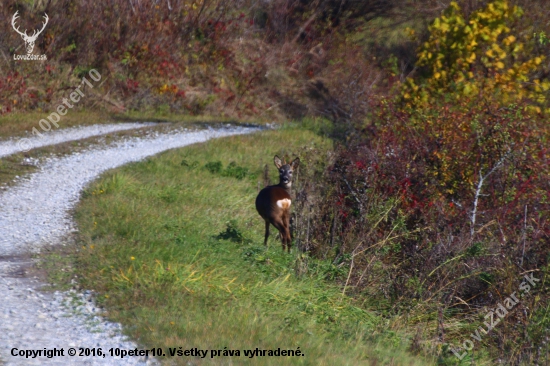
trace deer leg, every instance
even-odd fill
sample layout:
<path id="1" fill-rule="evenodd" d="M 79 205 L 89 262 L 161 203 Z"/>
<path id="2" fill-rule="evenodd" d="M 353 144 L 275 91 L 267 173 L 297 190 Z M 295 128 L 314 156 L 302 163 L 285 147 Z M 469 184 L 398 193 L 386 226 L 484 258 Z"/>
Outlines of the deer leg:
<path id="1" fill-rule="evenodd" d="M 288 253 L 290 253 L 291 243 L 292 240 L 290 232 L 288 228 L 286 228 L 286 235 L 287 249 Z"/>
<path id="2" fill-rule="evenodd" d="M 286 244 L 287 252 L 290 253 L 291 245 L 292 238 L 290 228 L 290 218 L 288 214 L 288 212 L 283 219 L 284 225 L 283 223 L 284 232 L 284 236 L 286 240 Z"/>
<path id="3" fill-rule="evenodd" d="M 280 236 L 282 244 L 282 247 L 283 251 L 285 250 L 286 246 L 286 236 L 285 236 L 287 228 L 286 230 L 282 221 L 278 220 L 276 221 L 274 221 L 273 224 L 279 231 Z"/>
<path id="4" fill-rule="evenodd" d="M 280 231 L 279 234 L 280 240 L 281 238 L 282 248 L 284 252 L 285 249 L 285 238 L 283 234 L 283 231 Z"/>
<path id="5" fill-rule="evenodd" d="M 265 235 L 264 246 L 268 247 L 267 246 L 267 245 L 269 234 L 269 229 L 270 223 L 267 219 L 265 222 Z"/>

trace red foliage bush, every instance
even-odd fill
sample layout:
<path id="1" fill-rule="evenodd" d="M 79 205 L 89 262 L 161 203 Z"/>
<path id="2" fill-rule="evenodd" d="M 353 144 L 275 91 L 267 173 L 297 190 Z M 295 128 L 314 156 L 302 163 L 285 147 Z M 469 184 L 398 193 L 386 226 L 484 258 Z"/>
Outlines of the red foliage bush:
<path id="1" fill-rule="evenodd" d="M 313 215 L 307 239 L 311 250 L 318 256 L 333 256 L 335 264 L 345 264 L 348 270 L 343 279 L 346 290 L 365 295 L 369 302 L 383 310 L 399 313 L 405 309 L 436 314 L 439 307 L 448 315 L 473 316 L 477 309 L 494 306 L 518 288 L 524 274 L 532 271 L 543 278 L 550 256 L 550 156 L 548 146 L 548 128 L 541 118 L 530 116 L 519 106 L 500 107 L 470 101 L 458 106 L 435 102 L 417 110 L 401 110 L 388 100 L 383 99 L 371 109 L 377 111 L 368 125 L 356 124 L 356 137 L 337 150 L 325 172 L 324 181 L 312 191 L 298 193 L 299 197 L 309 197 L 301 215 Z M 500 341 L 512 338 L 517 344 L 543 341 L 543 330 L 517 311 L 499 334 Z M 533 296 L 521 302 L 527 311 L 538 300 L 537 308 L 543 309 L 549 305 L 547 289 L 539 288 L 537 293 L 546 300 Z M 533 333 L 530 341 L 515 326 L 519 320 Z"/>

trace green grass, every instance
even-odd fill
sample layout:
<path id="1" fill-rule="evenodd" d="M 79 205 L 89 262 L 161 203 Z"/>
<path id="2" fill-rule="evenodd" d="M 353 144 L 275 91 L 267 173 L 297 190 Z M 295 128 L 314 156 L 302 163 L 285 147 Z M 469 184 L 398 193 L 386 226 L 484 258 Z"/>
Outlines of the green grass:
<path id="1" fill-rule="evenodd" d="M 296 253 L 284 254 L 274 233 L 271 238 L 269 251 L 263 247 L 263 222 L 255 211 L 254 202 L 264 165 L 268 163 L 274 181 L 276 171 L 271 160 L 275 154 L 291 156 L 305 146 L 329 150 L 331 143 L 310 132 L 294 128 L 287 129 L 225 138 L 173 151 L 109 172 L 86 190 L 76 213 L 81 235 L 74 269 L 83 287 L 97 291 L 99 302 L 106 307 L 109 319 L 122 323 L 126 332 L 144 346 L 163 348 L 168 355 L 168 347 L 241 350 L 241 356 L 210 358 L 168 357 L 164 360 L 181 364 L 210 364 L 251 363 L 263 365 L 295 364 L 318 365 L 424 365 L 433 363 L 406 353 L 411 336 L 391 329 L 388 321 L 357 306 L 352 299 L 342 295 L 340 288 L 323 280 L 331 264 L 308 259 L 309 273 L 298 278 L 295 269 L 306 261 Z M 264 357 L 248 359 L 242 351 L 256 349 L 300 349 L 304 357 Z"/>

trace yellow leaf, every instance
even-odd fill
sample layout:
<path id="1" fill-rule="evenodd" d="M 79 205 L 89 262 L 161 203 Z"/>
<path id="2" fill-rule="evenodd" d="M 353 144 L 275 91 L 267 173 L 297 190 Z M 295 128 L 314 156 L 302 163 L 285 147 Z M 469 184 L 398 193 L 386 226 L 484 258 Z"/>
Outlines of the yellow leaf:
<path id="1" fill-rule="evenodd" d="M 499 69 L 503 69 L 504 67 L 504 63 L 503 63 L 499 61 L 500 62 L 498 62 L 494 65 Z"/>
<path id="2" fill-rule="evenodd" d="M 506 38 L 505 38 L 503 42 L 504 42 L 504 44 L 508 46 L 516 40 L 516 37 L 512 35 L 511 35 Z"/>

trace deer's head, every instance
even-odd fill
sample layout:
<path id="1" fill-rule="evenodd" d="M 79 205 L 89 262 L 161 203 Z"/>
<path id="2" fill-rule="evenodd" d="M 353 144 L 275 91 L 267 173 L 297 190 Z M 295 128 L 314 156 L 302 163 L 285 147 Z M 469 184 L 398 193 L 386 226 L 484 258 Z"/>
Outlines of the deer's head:
<path id="1" fill-rule="evenodd" d="M 44 30 L 49 19 L 46 13 L 44 17 L 45 21 L 43 24 L 42 29 L 38 30 L 34 30 L 32 35 L 27 35 L 27 29 L 23 32 L 19 31 L 19 27 L 16 27 L 15 23 L 18 17 L 18 11 L 13 15 L 12 22 L 12 26 L 15 31 L 22 36 L 23 40 L 24 40 L 27 53 L 28 54 L 32 53 L 37 38 L 42 32 Z"/>
<path id="2" fill-rule="evenodd" d="M 285 160 L 281 161 L 281 159 L 277 156 L 274 157 L 274 162 L 279 172 L 280 185 L 288 189 L 291 187 L 292 181 L 292 174 L 294 170 L 298 167 L 300 161 L 298 157 L 290 163 L 287 164 Z"/>

